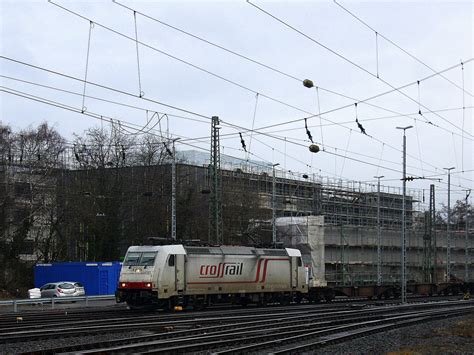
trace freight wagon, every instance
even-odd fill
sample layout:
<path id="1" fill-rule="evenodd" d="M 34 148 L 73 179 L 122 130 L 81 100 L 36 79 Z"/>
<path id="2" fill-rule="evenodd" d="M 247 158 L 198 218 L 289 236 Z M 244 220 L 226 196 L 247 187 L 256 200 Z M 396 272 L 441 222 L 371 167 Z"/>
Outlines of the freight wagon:
<path id="1" fill-rule="evenodd" d="M 265 304 L 272 302 L 287 304 L 293 301 L 299 301 L 308 295 L 308 269 L 303 264 L 300 250 L 294 249 L 262 249 L 250 247 L 235 246 L 203 247 L 176 245 L 165 245 L 163 246 L 132 246 L 128 249 L 122 267 L 116 296 L 117 302 L 126 302 L 132 308 L 151 306 L 157 308 L 172 309 L 176 306 L 191 306 L 198 309 L 212 303 L 231 303 L 245 305 L 249 303 Z"/>

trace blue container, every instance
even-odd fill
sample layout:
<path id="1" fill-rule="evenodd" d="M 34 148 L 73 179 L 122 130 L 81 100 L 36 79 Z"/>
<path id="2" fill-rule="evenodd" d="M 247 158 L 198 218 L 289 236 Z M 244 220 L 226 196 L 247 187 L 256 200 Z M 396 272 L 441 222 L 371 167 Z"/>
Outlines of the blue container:
<path id="1" fill-rule="evenodd" d="M 116 290 L 119 278 L 122 262 L 59 262 L 48 264 L 37 264 L 34 271 L 35 281 L 35 287 L 40 287 L 45 284 L 50 282 L 69 281 L 81 282 L 84 286 L 87 295 L 113 295 Z"/>

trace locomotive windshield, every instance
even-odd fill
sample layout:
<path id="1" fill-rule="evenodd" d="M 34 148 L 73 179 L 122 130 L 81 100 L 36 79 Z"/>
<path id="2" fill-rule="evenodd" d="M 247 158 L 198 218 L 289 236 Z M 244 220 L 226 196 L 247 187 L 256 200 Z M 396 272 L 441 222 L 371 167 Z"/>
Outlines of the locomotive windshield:
<path id="1" fill-rule="evenodd" d="M 153 266 L 157 252 L 129 252 L 127 254 L 123 264 L 125 266 Z"/>

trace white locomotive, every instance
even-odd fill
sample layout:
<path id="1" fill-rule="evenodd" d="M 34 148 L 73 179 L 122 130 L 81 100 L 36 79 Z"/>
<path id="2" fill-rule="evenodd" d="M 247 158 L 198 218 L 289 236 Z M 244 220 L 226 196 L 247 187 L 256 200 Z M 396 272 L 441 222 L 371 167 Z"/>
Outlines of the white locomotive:
<path id="1" fill-rule="evenodd" d="M 274 302 L 285 304 L 295 300 L 299 301 L 308 295 L 308 270 L 303 264 L 300 250 L 294 249 L 262 249 L 238 246 L 203 247 L 176 245 L 166 245 L 162 246 L 131 246 L 127 251 L 121 271 L 116 296 L 117 302 L 125 302 L 132 307 L 152 306 L 158 308 L 172 309 L 177 306 L 190 306 L 199 309 L 209 304 L 227 302 L 244 305 L 251 303 L 263 304 Z"/>

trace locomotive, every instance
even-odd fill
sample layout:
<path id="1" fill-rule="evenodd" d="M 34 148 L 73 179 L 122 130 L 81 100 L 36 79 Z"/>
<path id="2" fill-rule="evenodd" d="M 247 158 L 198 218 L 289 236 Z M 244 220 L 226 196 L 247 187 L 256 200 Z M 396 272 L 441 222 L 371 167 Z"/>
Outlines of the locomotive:
<path id="1" fill-rule="evenodd" d="M 252 303 L 263 305 L 276 302 L 287 304 L 294 301 L 299 302 L 309 296 L 309 269 L 304 265 L 300 251 L 292 248 L 276 249 L 268 249 L 238 246 L 220 246 L 206 247 L 179 245 L 145 246 L 132 246 L 128 249 L 121 270 L 116 297 L 116 302 L 125 302 L 132 308 L 151 307 L 159 309 L 173 309 L 190 306 L 197 310 L 211 304 L 226 303 L 245 305 Z"/>

